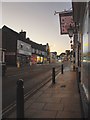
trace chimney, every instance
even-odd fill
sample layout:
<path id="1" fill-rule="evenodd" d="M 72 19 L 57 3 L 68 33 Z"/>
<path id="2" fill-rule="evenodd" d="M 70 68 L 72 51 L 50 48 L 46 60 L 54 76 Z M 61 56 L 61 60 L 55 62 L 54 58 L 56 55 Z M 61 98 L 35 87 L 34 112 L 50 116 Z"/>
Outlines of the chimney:
<path id="1" fill-rule="evenodd" d="M 20 38 L 21 40 L 25 40 L 26 38 L 26 32 L 22 30 L 21 30 L 20 34 Z"/>

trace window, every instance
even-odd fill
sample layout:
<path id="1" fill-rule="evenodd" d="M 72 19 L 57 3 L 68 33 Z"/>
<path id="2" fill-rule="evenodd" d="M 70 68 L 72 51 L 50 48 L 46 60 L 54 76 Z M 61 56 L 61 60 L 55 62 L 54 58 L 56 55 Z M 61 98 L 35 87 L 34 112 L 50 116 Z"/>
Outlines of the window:
<path id="1" fill-rule="evenodd" d="M 5 51 L 0 50 L 0 63 L 3 62 L 5 62 Z"/>
<path id="2" fill-rule="evenodd" d="M 26 46 L 26 48 L 28 51 L 30 47 L 28 46 Z"/>
<path id="3" fill-rule="evenodd" d="M 23 44 L 21 43 L 20 47 L 23 48 Z"/>
<path id="4" fill-rule="evenodd" d="M 2 51 L 0 49 L 0 64 L 2 60 Z"/>
<path id="5" fill-rule="evenodd" d="M 37 55 L 38 53 L 38 48 L 36 51 Z"/>
<path id="6" fill-rule="evenodd" d="M 32 53 L 35 53 L 35 49 L 33 47 L 32 49 Z"/>
<path id="7" fill-rule="evenodd" d="M 90 0 L 88 4 L 89 6 L 89 19 L 90 17 Z"/>

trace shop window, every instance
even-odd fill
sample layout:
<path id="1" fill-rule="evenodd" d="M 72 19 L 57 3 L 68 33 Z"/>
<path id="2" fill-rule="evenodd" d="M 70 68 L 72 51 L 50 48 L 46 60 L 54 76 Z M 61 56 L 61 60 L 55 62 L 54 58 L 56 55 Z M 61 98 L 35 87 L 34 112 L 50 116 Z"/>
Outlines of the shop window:
<path id="1" fill-rule="evenodd" d="M 32 52 L 33 53 L 35 53 L 35 49 L 33 47 Z"/>
<path id="2" fill-rule="evenodd" d="M 38 53 L 38 48 L 36 51 L 37 55 Z"/>
<path id="3" fill-rule="evenodd" d="M 23 44 L 21 44 L 20 47 L 23 48 Z"/>
<path id="4" fill-rule="evenodd" d="M 29 50 L 29 46 L 26 46 L 26 49 Z"/>
<path id="5" fill-rule="evenodd" d="M 90 0 L 89 2 L 89 18 L 90 16 Z"/>
<path id="6" fill-rule="evenodd" d="M 0 64 L 2 60 L 2 51 L 0 49 Z"/>

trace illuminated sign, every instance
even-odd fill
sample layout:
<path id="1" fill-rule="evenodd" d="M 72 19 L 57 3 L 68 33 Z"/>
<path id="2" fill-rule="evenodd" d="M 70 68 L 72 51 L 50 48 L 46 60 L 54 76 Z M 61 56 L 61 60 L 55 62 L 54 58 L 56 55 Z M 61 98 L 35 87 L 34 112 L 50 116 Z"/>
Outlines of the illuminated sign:
<path id="1" fill-rule="evenodd" d="M 63 13 L 59 14 L 60 22 L 60 28 L 61 34 L 68 34 L 68 30 L 71 24 L 72 27 L 75 27 L 75 24 L 74 24 L 72 12 L 67 12 L 65 13 L 61 12 Z"/>

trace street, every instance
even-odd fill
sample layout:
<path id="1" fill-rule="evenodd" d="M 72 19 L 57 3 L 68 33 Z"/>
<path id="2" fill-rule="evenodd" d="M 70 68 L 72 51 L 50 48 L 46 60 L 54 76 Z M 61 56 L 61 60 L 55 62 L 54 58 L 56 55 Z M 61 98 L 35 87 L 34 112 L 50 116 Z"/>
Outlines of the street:
<path id="1" fill-rule="evenodd" d="M 1 83 L 0 86 L 1 90 L 0 99 L 1 97 L 0 104 L 0 118 L 33 118 L 89 118 L 88 110 L 90 105 L 89 93 L 90 93 L 89 87 L 90 87 L 89 81 L 90 77 L 89 73 L 90 69 L 90 41 L 88 36 L 90 36 L 90 1 L 80 2 L 72 0 L 67 2 L 28 2 L 0 2 L 0 11 L 2 11 L 1 18 L 3 18 L 0 30 L 0 39 L 1 37 L 0 46 L 0 79 Z"/>
<path id="2" fill-rule="evenodd" d="M 3 110 L 11 104 L 13 104 L 16 99 L 16 84 L 17 80 L 22 79 L 23 79 L 24 83 L 24 95 L 33 89 L 34 89 L 43 82 L 48 81 L 46 80 L 52 77 L 52 68 L 54 67 L 56 68 L 55 71 L 59 70 L 60 72 L 60 63 L 55 63 L 57 64 L 40 65 L 36 65 L 32 67 L 27 69 L 23 69 L 17 73 L 15 73 L 15 72 L 12 68 L 11 71 L 11 76 L 10 73 L 6 73 L 6 75 L 7 76 L 3 77 L 2 86 L 2 106 Z"/>

